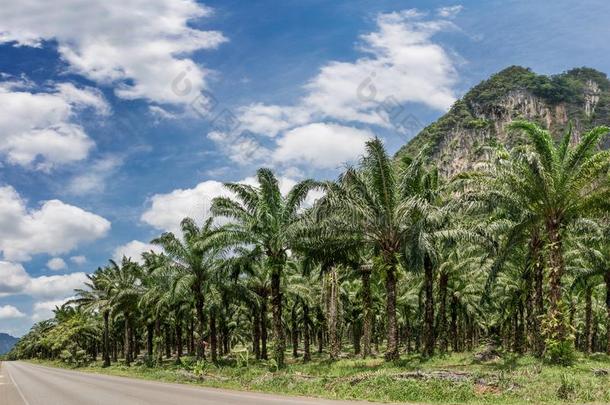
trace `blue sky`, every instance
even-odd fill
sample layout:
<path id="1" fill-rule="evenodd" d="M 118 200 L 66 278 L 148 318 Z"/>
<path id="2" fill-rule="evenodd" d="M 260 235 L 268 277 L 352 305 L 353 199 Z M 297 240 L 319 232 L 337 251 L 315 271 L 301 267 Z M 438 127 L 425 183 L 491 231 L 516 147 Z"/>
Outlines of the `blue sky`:
<path id="1" fill-rule="evenodd" d="M 89 273 L 110 258 L 127 254 L 137 259 L 141 251 L 152 248 L 147 243 L 160 232 L 175 230 L 183 215 L 205 218 L 210 199 L 223 193 L 222 181 L 251 181 L 255 168 L 265 165 L 275 169 L 285 188 L 305 177 L 334 178 L 344 163 L 358 158 L 365 140 L 376 133 L 393 153 L 420 129 L 440 116 L 467 89 L 502 68 L 515 64 L 529 67 L 538 73 L 553 74 L 584 65 L 610 72 L 607 16 L 610 4 L 603 1 L 426 1 L 358 0 L 344 1 L 298 0 L 273 1 L 115 0 L 95 3 L 82 0 L 34 1 L 25 6 L 16 1 L 0 10 L 0 223 L 0 332 L 22 335 L 35 321 L 48 317 L 53 306 L 64 301 Z"/>

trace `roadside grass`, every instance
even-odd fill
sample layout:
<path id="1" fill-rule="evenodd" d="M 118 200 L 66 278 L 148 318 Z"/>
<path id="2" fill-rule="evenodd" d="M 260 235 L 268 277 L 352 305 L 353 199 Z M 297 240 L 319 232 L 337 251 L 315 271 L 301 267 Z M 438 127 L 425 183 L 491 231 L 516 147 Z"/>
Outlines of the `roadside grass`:
<path id="1" fill-rule="evenodd" d="M 187 356 L 180 365 L 168 360 L 161 366 L 149 367 L 141 362 L 128 368 L 120 363 L 104 369 L 99 361 L 78 369 L 83 371 L 169 382 L 195 384 L 201 386 L 303 396 L 322 397 L 332 399 L 352 399 L 385 402 L 410 402 L 440 404 L 505 404 L 610 403 L 610 358 L 605 355 L 581 356 L 573 367 L 564 367 L 547 365 L 530 356 L 519 357 L 509 354 L 494 362 L 479 364 L 473 361 L 473 353 L 456 353 L 427 360 L 415 355 L 409 355 L 396 362 L 386 363 L 379 357 L 369 359 L 347 358 L 332 363 L 316 354 L 310 363 L 304 364 L 299 360 L 290 361 L 284 370 L 274 371 L 273 362 L 248 361 L 247 366 L 234 359 L 224 360 L 217 365 L 198 363 Z M 31 361 L 38 364 L 72 368 L 63 362 Z"/>

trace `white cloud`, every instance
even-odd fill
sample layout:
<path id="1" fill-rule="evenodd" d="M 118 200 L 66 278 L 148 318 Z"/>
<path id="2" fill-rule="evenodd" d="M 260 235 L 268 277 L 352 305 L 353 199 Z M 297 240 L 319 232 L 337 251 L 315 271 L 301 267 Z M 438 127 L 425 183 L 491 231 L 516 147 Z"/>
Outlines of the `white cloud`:
<path id="1" fill-rule="evenodd" d="M 136 239 L 131 241 L 114 249 L 113 258 L 115 261 L 120 262 L 123 257 L 132 258 L 130 259 L 141 264 L 143 261 L 142 257 L 142 253 L 153 251 L 153 252 L 160 253 L 163 251 L 161 247 L 149 243 L 145 243 Z"/>
<path id="2" fill-rule="evenodd" d="M 58 271 L 66 268 L 67 267 L 65 262 L 62 258 L 57 257 L 50 259 L 47 263 L 47 267 L 52 270 L 54 271 Z"/>
<path id="3" fill-rule="evenodd" d="M 76 297 L 70 296 L 60 299 L 48 300 L 35 303 L 33 309 L 32 320 L 36 322 L 52 318 L 54 315 L 53 311 L 56 307 L 60 307 L 68 301 Z"/>
<path id="4" fill-rule="evenodd" d="M 159 106 L 155 105 L 151 105 L 150 107 L 149 105 L 149 112 L 155 117 L 157 121 L 164 120 L 176 119 L 180 116 L 178 114 L 171 112 Z"/>
<path id="5" fill-rule="evenodd" d="M 200 221 L 209 216 L 209 212 L 213 198 L 218 196 L 229 195 L 221 182 L 210 180 L 198 184 L 195 188 L 185 189 L 178 189 L 166 194 L 155 194 L 150 200 L 151 204 L 149 209 L 145 211 L 141 217 L 142 221 L 160 230 L 169 231 L 178 233 L 180 221 L 186 217 L 190 217 L 196 220 Z"/>
<path id="6" fill-rule="evenodd" d="M 57 200 L 50 200 L 42 203 L 39 209 L 28 209 L 25 202 L 12 186 L 2 186 L 0 190 L 0 228 L 4 230 L 0 237 L 0 249 L 3 253 L 5 259 L 21 261 L 30 259 L 32 254 L 46 253 L 54 255 L 67 253 L 81 244 L 95 240 L 106 235 L 110 228 L 110 222 L 102 217 L 75 206 L 69 205 Z"/>
<path id="7" fill-rule="evenodd" d="M 79 256 L 74 256 L 70 257 L 70 260 L 77 265 L 82 265 L 86 263 L 87 261 L 86 257 L 82 255 L 77 255 Z"/>
<path id="8" fill-rule="evenodd" d="M 113 0 L 99 1 L 77 0 L 32 0 L 25 2 L 9 2 L 0 7 L 0 43 L 15 41 L 18 45 L 39 46 L 43 40 L 56 40 L 61 57 L 68 63 L 71 70 L 99 83 L 116 85 L 115 95 L 127 99 L 141 98 L 162 103 L 187 103 L 206 87 L 206 78 L 208 71 L 198 66 L 184 55 L 203 49 L 214 49 L 227 40 L 220 32 L 198 30 L 189 25 L 190 21 L 210 16 L 213 10 L 193 0 Z M 172 83 L 177 77 L 179 82 L 172 89 Z M 190 96 L 186 97 L 181 91 L 188 92 Z"/>
<path id="9" fill-rule="evenodd" d="M 166 194 L 156 194 L 150 200 L 150 206 L 141 216 L 142 221 L 162 231 L 169 231 L 179 234 L 180 230 L 179 225 L 183 218 L 188 217 L 200 222 L 210 217 L 210 209 L 213 198 L 221 196 L 231 196 L 230 192 L 224 188 L 223 183 L 211 179 L 197 184 L 194 188 L 184 189 L 178 189 Z M 286 177 L 278 177 L 280 192 L 285 194 L 296 184 L 296 180 Z M 257 183 L 255 177 L 248 177 L 238 182 L 255 186 Z M 312 191 L 304 204 L 311 204 L 320 194 Z"/>
<path id="10" fill-rule="evenodd" d="M 85 108 L 91 108 L 99 114 L 104 115 L 109 113 L 108 105 L 99 91 L 89 88 L 78 88 L 68 83 L 58 84 L 48 91 L 32 93 L 30 84 L 22 82 L 0 82 L 0 142 L 0 153 L 4 154 L 10 163 L 47 171 L 58 165 L 74 162 L 86 158 L 94 143 L 87 135 L 82 127 L 73 121 L 75 114 Z"/>
<path id="11" fill-rule="evenodd" d="M 273 160 L 283 163 L 290 162 L 321 168 L 335 168 L 345 162 L 353 160 L 363 154 L 366 141 L 375 136 L 371 131 L 333 124 L 313 123 L 290 130 L 277 140 L 277 147 L 273 153 Z"/>
<path id="12" fill-rule="evenodd" d="M 420 103 L 439 110 L 447 110 L 456 98 L 453 89 L 456 79 L 455 63 L 443 47 L 433 41 L 433 36 L 440 31 L 454 29 L 453 24 L 446 19 L 430 19 L 415 10 L 407 11 L 379 14 L 377 18 L 377 30 L 362 36 L 360 49 L 365 55 L 353 62 L 332 61 L 323 66 L 317 75 L 304 86 L 305 96 L 293 105 L 284 106 L 255 103 L 239 109 L 239 119 L 244 129 L 263 135 L 272 136 L 294 127 L 326 119 L 344 122 L 355 122 L 386 127 L 394 126 L 401 130 L 400 125 L 395 122 L 396 109 L 408 102 Z"/>
<path id="13" fill-rule="evenodd" d="M 21 264 L 4 261 L 0 261 L 0 296 L 24 294 L 39 298 L 52 299 L 60 298 L 72 294 L 75 288 L 82 288 L 87 279 L 86 274 L 82 272 L 60 275 L 33 277 L 29 275 Z"/>
<path id="14" fill-rule="evenodd" d="M 105 190 L 106 182 L 110 176 L 115 173 L 118 168 L 123 164 L 123 158 L 116 156 L 108 156 L 95 161 L 88 166 L 86 171 L 72 178 L 68 183 L 67 190 L 70 194 L 79 195 L 83 195 L 95 193 L 100 193 Z"/>
<path id="15" fill-rule="evenodd" d="M 455 6 L 450 6 L 438 8 L 436 11 L 439 16 L 445 18 L 453 18 L 463 10 L 463 6 L 461 5 L 453 5 Z"/>
<path id="16" fill-rule="evenodd" d="M 13 319 L 25 317 L 25 314 L 19 310 L 19 309 L 14 306 L 10 305 L 3 305 L 5 306 L 0 306 L 0 320 L 5 319 Z"/>
<path id="17" fill-rule="evenodd" d="M 84 272 L 78 272 L 63 275 L 43 276 L 31 278 L 30 282 L 26 289 L 26 293 L 32 296 L 46 298 L 64 297 L 73 293 L 75 289 L 84 287 L 84 283 L 89 280 Z"/>
<path id="18" fill-rule="evenodd" d="M 31 279 L 21 264 L 4 261 L 0 261 L 0 296 L 4 296 L 23 293 L 29 284 Z"/>

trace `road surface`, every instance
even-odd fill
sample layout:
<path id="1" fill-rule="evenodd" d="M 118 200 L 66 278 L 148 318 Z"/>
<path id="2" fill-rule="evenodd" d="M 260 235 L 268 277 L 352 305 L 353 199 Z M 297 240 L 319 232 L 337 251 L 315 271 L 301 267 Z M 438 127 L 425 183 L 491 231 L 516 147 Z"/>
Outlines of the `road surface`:
<path id="1" fill-rule="evenodd" d="M 135 379 L 78 372 L 34 365 L 21 362 L 2 362 L 0 368 L 0 405 L 163 405 L 209 405 L 213 404 L 234 405 L 357 405 L 362 405 L 362 402 L 335 401 L 294 397 L 287 397 L 247 392 L 231 391 L 139 380 Z"/>

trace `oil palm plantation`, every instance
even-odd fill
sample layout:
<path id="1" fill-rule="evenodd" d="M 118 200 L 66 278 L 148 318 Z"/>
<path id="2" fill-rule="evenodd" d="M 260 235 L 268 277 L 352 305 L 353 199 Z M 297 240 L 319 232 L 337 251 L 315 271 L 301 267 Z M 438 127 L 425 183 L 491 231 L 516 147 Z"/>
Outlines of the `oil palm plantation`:
<path id="1" fill-rule="evenodd" d="M 103 367 L 109 367 L 111 363 L 110 360 L 110 341 L 109 322 L 111 307 L 110 297 L 108 291 L 108 283 L 109 279 L 106 273 L 109 272 L 108 268 L 98 268 L 93 274 L 87 275 L 88 280 L 85 284 L 85 288 L 75 290 L 76 298 L 68 302 L 73 303 L 84 309 L 93 313 L 101 313 L 103 318 L 103 341 L 102 345 L 103 351 Z"/>
<path id="2" fill-rule="evenodd" d="M 219 230 L 219 240 L 225 247 L 235 247 L 251 245 L 258 247 L 264 252 L 266 264 L 271 270 L 271 295 L 273 318 L 274 358 L 279 369 L 284 367 L 285 342 L 282 315 L 283 308 L 281 286 L 281 279 L 284 273 L 289 252 L 296 238 L 297 225 L 303 214 L 301 210 L 309 192 L 316 187 L 316 183 L 310 179 L 297 184 L 285 195 L 281 193 L 279 182 L 271 170 L 262 168 L 257 171 L 257 186 L 237 183 L 228 183 L 224 186 L 233 193 L 233 197 L 218 197 L 213 200 L 211 212 L 216 216 L 228 218 L 230 222 Z"/>
<path id="3" fill-rule="evenodd" d="M 610 207 L 610 185 L 606 179 L 610 165 L 610 152 L 598 150 L 601 141 L 608 131 L 607 127 L 597 127 L 581 135 L 580 140 L 575 144 L 571 143 L 572 131 L 566 131 L 559 143 L 555 143 L 550 133 L 536 124 L 518 120 L 511 125 L 511 130 L 523 132 L 526 143 L 522 146 L 513 148 L 510 153 L 506 153 L 496 166 L 487 172 L 480 174 L 476 200 L 520 215 L 512 216 L 513 224 L 507 231 L 508 246 L 524 239 L 523 235 L 539 235 L 546 245 L 547 253 L 546 263 L 549 275 L 549 308 L 545 321 L 546 337 L 552 341 L 565 344 L 568 334 L 565 317 L 562 308 L 562 283 L 565 272 L 564 241 L 568 227 L 582 218 L 605 215 Z"/>
<path id="4" fill-rule="evenodd" d="M 180 238 L 171 232 L 165 233 L 151 242 L 162 247 L 167 257 L 158 271 L 171 271 L 173 275 L 171 290 L 174 296 L 184 296 L 191 293 L 194 298 L 198 327 L 198 342 L 196 346 L 197 358 L 202 359 L 204 355 L 205 318 L 204 311 L 206 290 L 209 286 L 211 276 L 220 268 L 220 260 L 225 252 L 224 247 L 218 244 L 216 239 L 218 232 L 214 225 L 214 219 L 210 218 L 200 227 L 190 218 L 184 218 L 180 225 L 182 234 Z"/>
<path id="5" fill-rule="evenodd" d="M 336 184 L 327 184 L 328 209 L 334 218 L 330 227 L 340 234 L 351 235 L 355 239 L 361 241 L 363 250 L 370 250 L 375 256 L 380 258 L 379 264 L 385 274 L 386 299 L 387 340 L 386 360 L 396 360 L 399 356 L 396 305 L 397 270 L 403 248 L 406 244 L 407 230 L 400 211 L 400 202 L 408 197 L 400 179 L 394 163 L 387 153 L 380 139 L 376 138 L 366 142 L 366 151 L 358 168 L 348 167 Z"/>

